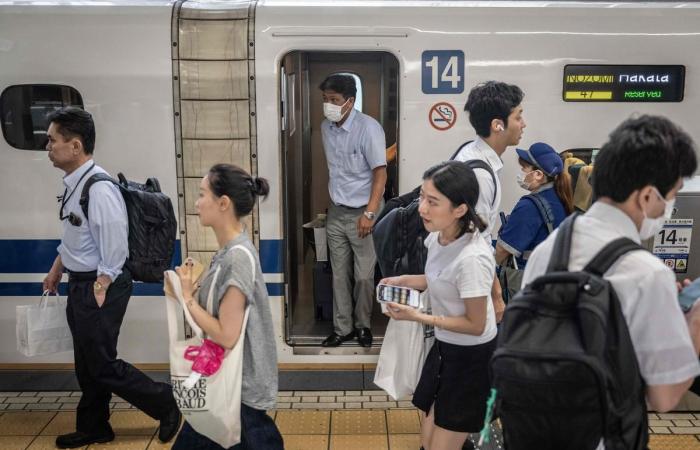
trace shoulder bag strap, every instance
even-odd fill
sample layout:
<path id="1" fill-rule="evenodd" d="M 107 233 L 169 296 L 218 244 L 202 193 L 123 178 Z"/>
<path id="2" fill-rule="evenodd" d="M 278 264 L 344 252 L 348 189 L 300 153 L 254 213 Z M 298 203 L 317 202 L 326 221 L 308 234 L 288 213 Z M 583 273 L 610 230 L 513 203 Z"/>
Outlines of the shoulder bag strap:
<path id="1" fill-rule="evenodd" d="M 557 235 L 554 244 L 553 249 L 547 269 L 547 272 L 557 272 L 568 271 L 569 258 L 570 254 L 574 227 L 574 223 L 578 216 L 578 212 L 571 215 L 559 226 Z"/>
<path id="2" fill-rule="evenodd" d="M 594 257 L 585 267 L 583 270 L 588 273 L 594 274 L 602 277 L 616 261 L 622 256 L 630 251 L 641 250 L 645 250 L 644 248 L 629 238 L 621 237 L 609 243 L 601 250 Z"/>
<path id="3" fill-rule="evenodd" d="M 551 234 L 554 229 L 554 219 L 550 204 L 544 197 L 537 193 L 533 193 L 525 196 L 525 197 L 532 201 L 536 206 L 548 230 L 548 234 Z"/>

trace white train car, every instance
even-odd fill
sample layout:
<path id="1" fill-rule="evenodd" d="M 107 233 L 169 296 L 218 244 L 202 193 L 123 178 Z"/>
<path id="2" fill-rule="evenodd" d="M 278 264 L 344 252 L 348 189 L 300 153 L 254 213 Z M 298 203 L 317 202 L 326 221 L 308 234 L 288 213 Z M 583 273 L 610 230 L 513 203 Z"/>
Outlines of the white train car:
<path id="1" fill-rule="evenodd" d="M 398 158 L 391 166 L 387 192 L 405 192 L 417 184 L 425 168 L 450 156 L 461 143 L 475 137 L 463 109 L 469 88 L 484 80 L 499 80 L 519 85 L 525 93 L 524 114 L 527 125 L 521 146 L 544 140 L 559 150 L 598 148 L 615 125 L 636 112 L 666 115 L 700 140 L 700 126 L 694 116 L 699 103 L 700 3 L 373 0 L 295 1 L 276 0 L 166 1 L 0 1 L 0 193 L 0 368 L 7 370 L 68 369 L 72 353 L 29 359 L 15 351 L 15 306 L 39 300 L 41 282 L 54 257 L 60 230 L 55 198 L 62 190 L 61 173 L 52 167 L 43 149 L 44 113 L 65 104 L 81 104 L 95 116 L 97 131 L 95 159 L 111 173 L 122 172 L 135 181 L 155 176 L 177 205 L 180 254 L 190 254 L 206 261 L 217 248 L 213 234 L 201 228 L 193 209 L 199 180 L 215 162 L 233 162 L 270 181 L 272 194 L 257 207 L 247 228 L 258 244 L 275 318 L 281 368 L 307 387 L 326 386 L 298 370 L 336 371 L 329 379 L 366 383 L 371 374 L 385 320 L 376 312 L 373 322 L 377 345 L 369 350 L 348 343 L 336 349 L 322 349 L 318 344 L 332 330 L 323 301 L 331 295 L 315 260 L 311 235 L 301 228 L 328 207 L 327 172 L 318 130 L 323 115 L 318 83 L 331 73 L 349 73 L 358 80 L 358 107 L 382 123 L 389 143 L 398 143 Z M 151 369 L 167 369 L 167 339 L 163 293 L 158 286 L 137 285 L 124 322 L 119 347 L 122 357 Z M 523 192 L 514 181 L 518 167 L 514 153 L 504 153 L 502 210 L 509 211 Z M 345 379 L 337 371 L 351 372 Z"/>

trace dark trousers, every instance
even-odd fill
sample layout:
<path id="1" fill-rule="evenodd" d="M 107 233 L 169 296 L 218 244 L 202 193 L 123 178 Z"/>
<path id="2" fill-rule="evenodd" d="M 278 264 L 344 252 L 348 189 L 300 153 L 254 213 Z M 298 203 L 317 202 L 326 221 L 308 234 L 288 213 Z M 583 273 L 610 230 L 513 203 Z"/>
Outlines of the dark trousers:
<path id="1" fill-rule="evenodd" d="M 77 431 L 100 434 L 110 432 L 109 417 L 109 404 L 113 393 L 135 406 L 156 420 L 162 419 L 176 405 L 170 384 L 156 382 L 128 363 L 117 358 L 117 345 L 120 329 L 132 290 L 132 278 L 125 268 L 124 272 L 109 286 L 103 306 L 98 308 L 92 287 L 96 277 L 96 272 L 79 273 L 71 271 L 69 279 L 69 290 L 67 306 L 67 320 L 72 333 L 74 346 L 75 371 L 82 393 L 77 409 Z"/>
<path id="2" fill-rule="evenodd" d="M 265 411 L 254 409 L 241 403 L 241 442 L 229 448 L 228 450 L 284 450 L 283 440 L 272 418 Z M 220 445 L 195 431 L 189 424 L 185 422 L 171 450 L 224 450 Z"/>

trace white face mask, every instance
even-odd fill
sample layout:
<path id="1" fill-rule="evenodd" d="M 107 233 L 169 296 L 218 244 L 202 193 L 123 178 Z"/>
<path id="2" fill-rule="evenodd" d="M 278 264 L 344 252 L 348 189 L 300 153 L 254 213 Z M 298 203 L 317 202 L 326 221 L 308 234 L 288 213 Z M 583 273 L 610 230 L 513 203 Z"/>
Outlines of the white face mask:
<path id="1" fill-rule="evenodd" d="M 338 122 L 342 119 L 344 115 L 342 112 L 342 108 L 348 103 L 349 99 L 342 105 L 338 106 L 328 102 L 324 102 L 323 107 L 324 116 L 331 122 Z"/>
<path id="2" fill-rule="evenodd" d="M 529 191 L 531 187 L 531 182 L 526 181 L 527 176 L 534 172 L 523 173 L 522 171 L 517 175 L 516 180 L 519 186 L 524 189 Z"/>
<path id="3" fill-rule="evenodd" d="M 660 194 L 658 190 L 654 187 L 655 194 L 665 203 L 664 214 L 656 218 L 651 218 L 647 217 L 646 211 L 643 211 L 644 217 L 639 231 L 640 237 L 643 240 L 649 239 L 657 234 L 663 227 L 666 220 L 671 218 L 675 204 L 676 199 L 667 200 Z"/>

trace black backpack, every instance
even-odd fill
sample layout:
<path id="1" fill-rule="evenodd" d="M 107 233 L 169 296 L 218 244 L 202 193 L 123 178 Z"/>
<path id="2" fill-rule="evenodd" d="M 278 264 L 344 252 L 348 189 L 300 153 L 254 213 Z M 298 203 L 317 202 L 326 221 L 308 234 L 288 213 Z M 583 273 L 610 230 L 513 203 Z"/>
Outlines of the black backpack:
<path id="1" fill-rule="evenodd" d="M 547 271 L 514 296 L 507 306 L 499 331 L 498 347 L 489 363 L 498 397 L 496 407 L 502 423 L 505 445 L 508 450 L 554 450 L 569 449 L 594 450 L 603 437 L 606 450 L 641 450 L 647 448 L 648 440 L 645 388 L 625 319 L 615 290 L 603 275 L 619 257 L 631 251 L 644 249 L 625 237 L 608 243 L 580 272 L 568 272 L 568 265 L 575 215 L 561 223 Z"/>
<path id="2" fill-rule="evenodd" d="M 89 193 L 90 188 L 95 182 L 110 181 L 118 187 L 125 201 L 128 217 L 129 236 L 128 234 L 129 255 L 126 264 L 134 280 L 145 282 L 163 282 L 164 272 L 170 268 L 175 246 L 177 223 L 170 198 L 161 192 L 160 185 L 156 178 L 149 178 L 145 184 L 128 181 L 122 173 L 118 174 L 118 181 L 103 173 L 98 173 L 89 177 L 84 184 L 80 199 L 80 204 L 85 217 L 89 220 L 88 215 Z"/>
<path id="3" fill-rule="evenodd" d="M 424 246 L 424 240 L 428 234 L 424 227 L 418 211 L 419 203 L 420 186 L 410 192 L 389 200 L 378 217 L 372 233 L 374 246 L 378 264 L 383 277 L 395 276 L 405 274 L 423 274 L 427 257 L 427 250 Z M 490 174 L 496 187 L 492 204 L 494 203 L 497 195 L 497 184 L 494 172 L 488 164 L 481 160 L 470 160 L 464 162 L 473 169 L 484 169 Z M 452 156 L 450 160 L 454 159 L 461 150 L 469 141 L 461 146 Z"/>

